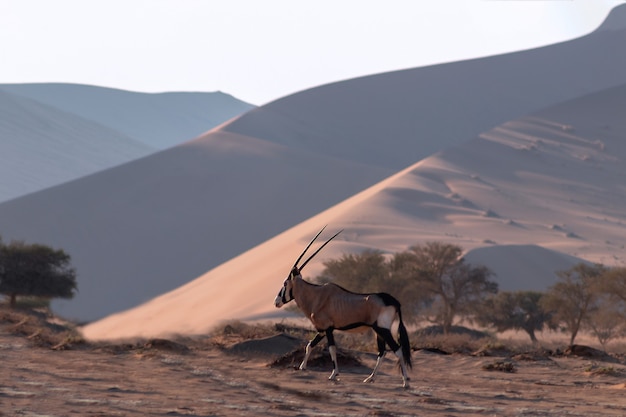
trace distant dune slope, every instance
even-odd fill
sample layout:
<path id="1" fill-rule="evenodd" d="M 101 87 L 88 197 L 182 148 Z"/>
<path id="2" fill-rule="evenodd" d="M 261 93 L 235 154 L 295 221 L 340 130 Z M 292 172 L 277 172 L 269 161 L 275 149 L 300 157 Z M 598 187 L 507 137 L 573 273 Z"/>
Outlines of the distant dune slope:
<path id="1" fill-rule="evenodd" d="M 61 83 L 32 83 L 30 84 L 0 84 L 0 90 L 30 98 L 116 130 L 153 148 L 164 149 L 194 138 L 218 125 L 255 107 L 223 92 L 186 92 L 142 93 L 117 89 L 86 85 Z"/>
<path id="2" fill-rule="evenodd" d="M 0 84 L 0 155 L 2 162 L 0 169 L 0 202 L 56 185 L 118 165 L 194 138 L 200 134 L 254 107 L 223 93 L 175 93 L 147 94 L 85 85 L 44 83 L 40 84 Z"/>
<path id="3" fill-rule="evenodd" d="M 53 301 L 55 312 L 87 321 L 134 306 L 186 283 L 205 272 L 435 152 L 469 140 L 495 126 L 567 99 L 626 83 L 626 30 L 602 30 L 569 42 L 513 54 L 364 77 L 307 90 L 262 106 L 188 143 L 99 174 L 0 205 L 0 229 L 5 238 L 20 238 L 63 247 L 71 254 L 80 275 L 78 296 L 70 301 Z M 441 196 L 428 191 L 424 198 L 438 197 L 431 207 L 419 205 L 425 184 L 407 192 L 414 198 L 406 203 L 391 188 L 378 196 L 382 216 L 396 203 L 400 206 L 389 213 L 390 223 L 375 234 L 397 248 L 414 240 L 418 232 L 407 226 L 420 211 L 433 217 L 435 231 L 441 231 L 450 218 L 487 210 L 479 192 L 494 186 L 463 177 L 454 180 L 470 188 L 472 207 L 450 207 L 448 184 L 439 184 Z M 258 260 L 206 291 L 218 292 L 225 302 L 240 303 L 223 295 L 233 288 L 220 285 L 245 277 L 237 287 L 257 281 L 257 268 L 269 263 L 281 269 L 289 252 L 285 251 Z M 487 231 L 510 230 L 507 220 L 493 221 L 487 212 L 468 223 L 488 227 L 479 238 L 505 243 Z M 345 222 L 364 222 L 373 211 L 345 210 Z M 534 155 L 501 145 L 503 158 Z M 466 230 L 455 228 L 447 233 L 463 234 L 477 231 L 473 226 Z M 293 237 L 283 248 L 290 248 L 302 236 Z M 546 182 L 528 175 L 524 177 L 541 185 Z M 258 308 L 266 306 L 265 297 L 258 298 Z M 306 228 L 307 236 L 320 224 Z M 231 306 L 231 313 L 245 314 Z M 496 215 L 506 217 L 493 206 Z M 464 155 L 459 153 L 452 166 Z M 479 161 L 482 154 L 471 154 Z M 428 235 L 423 227 L 418 234 Z"/>
<path id="4" fill-rule="evenodd" d="M 466 249 L 468 262 L 485 265 L 494 271 L 502 290 L 544 290 L 555 281 L 555 272 L 585 261 L 622 266 L 626 261 L 626 194 L 624 184 L 626 173 L 626 122 L 621 113 L 626 106 L 626 84 L 555 106 L 522 118 L 510 121 L 484 133 L 480 137 L 427 158 L 202 275 L 195 280 L 133 309 L 108 317 L 83 328 L 85 336 L 95 339 L 165 336 L 175 334 L 201 334 L 222 321 L 234 319 L 276 319 L 290 314 L 274 308 L 272 301 L 298 254 L 322 225 L 330 225 L 322 240 L 341 228 L 345 230 L 304 271 L 305 278 L 315 277 L 322 269 L 324 260 L 370 248 L 392 253 L 404 250 L 412 245 L 434 240 L 457 244 Z"/>
<path id="5" fill-rule="evenodd" d="M 4 201 L 85 175 L 145 156 L 155 151 L 155 149 L 105 126 L 33 100 L 5 92 L 0 88 L 0 202 Z"/>

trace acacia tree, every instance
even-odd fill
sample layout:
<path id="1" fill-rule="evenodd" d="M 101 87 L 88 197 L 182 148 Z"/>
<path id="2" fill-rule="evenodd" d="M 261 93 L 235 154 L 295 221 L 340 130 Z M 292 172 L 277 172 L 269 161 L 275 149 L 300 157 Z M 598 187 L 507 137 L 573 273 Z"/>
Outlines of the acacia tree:
<path id="1" fill-rule="evenodd" d="M 434 294 L 423 290 L 417 277 L 419 273 L 415 260 L 415 256 L 412 252 L 407 251 L 395 253 L 388 263 L 389 267 L 392 287 L 388 289 L 392 294 L 396 294 L 402 305 L 403 309 L 403 314 L 407 322 L 418 322 L 421 313 L 428 310 L 432 307 L 434 300 Z"/>
<path id="2" fill-rule="evenodd" d="M 588 314 L 584 321 L 585 327 L 589 329 L 596 337 L 605 350 L 609 341 L 622 336 L 626 334 L 626 329 L 625 302 L 606 293 L 599 294 L 598 305 L 599 307 Z"/>
<path id="3" fill-rule="evenodd" d="M 607 270 L 600 264 L 591 265 L 580 263 L 567 270 L 557 272 L 558 282 L 551 286 L 542 301 L 543 307 L 553 314 L 554 324 L 563 324 L 565 330 L 570 333 L 570 347 L 573 343 L 584 321 L 594 312 L 598 309 L 598 302 L 601 291 L 601 282 L 600 278 Z"/>
<path id="4" fill-rule="evenodd" d="M 604 292 L 611 295 L 612 297 L 620 299 L 626 303 L 626 267 L 616 267 L 605 271 L 601 278 L 601 287 Z"/>
<path id="5" fill-rule="evenodd" d="M 76 289 L 76 274 L 70 263 L 70 256 L 62 250 L 56 250 L 44 245 L 34 244 L 25 244 L 24 242 L 14 241 L 7 245 L 0 243 L 0 293 L 8 296 L 12 307 L 16 305 L 17 296 L 35 296 L 48 298 L 58 297 L 63 298 L 72 298 Z"/>
<path id="6" fill-rule="evenodd" d="M 599 278 L 598 310 L 590 313 L 585 321 L 585 325 L 597 338 L 601 345 L 605 348 L 609 341 L 615 338 L 626 335 L 626 268 L 622 267 L 616 267 L 605 270 Z"/>
<path id="7" fill-rule="evenodd" d="M 492 273 L 486 266 L 475 266 L 465 263 L 462 253 L 462 248 L 456 245 L 439 242 L 428 242 L 423 245 L 417 245 L 410 248 L 408 259 L 412 259 L 413 267 L 416 272 L 415 279 L 420 288 L 435 297 L 433 321 L 441 325 L 445 334 L 449 333 L 457 315 L 471 310 L 472 306 L 482 301 L 487 294 L 496 293 L 498 289 L 497 283 L 489 280 Z"/>
<path id="8" fill-rule="evenodd" d="M 543 309 L 540 301 L 543 295 L 541 292 L 527 291 L 521 291 L 511 292 L 505 291 L 498 294 L 485 300 L 485 302 L 477 306 L 474 318 L 480 325 L 493 327 L 499 332 L 510 330 L 521 330 L 526 332 L 533 343 L 537 343 L 535 332 L 543 330 L 550 320 L 551 314 Z"/>
<path id="9" fill-rule="evenodd" d="M 344 254 L 338 259 L 329 260 L 324 262 L 324 270 L 316 279 L 320 283 L 332 282 L 342 286 L 351 291 L 358 292 L 374 292 L 385 291 L 383 287 L 385 280 L 389 275 L 388 265 L 381 251 L 367 250 L 359 254 Z"/>

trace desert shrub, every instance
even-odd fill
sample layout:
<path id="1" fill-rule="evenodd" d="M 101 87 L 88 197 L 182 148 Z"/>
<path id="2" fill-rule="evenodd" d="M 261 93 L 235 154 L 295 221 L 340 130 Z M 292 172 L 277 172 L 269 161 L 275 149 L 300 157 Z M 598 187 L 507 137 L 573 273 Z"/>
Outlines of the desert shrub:
<path id="1" fill-rule="evenodd" d="M 454 335 L 463 335 L 467 336 L 471 338 L 478 339 L 490 338 L 490 335 L 487 333 L 482 331 L 469 328 L 462 326 L 451 326 L 449 334 Z M 419 329 L 414 332 L 414 335 L 423 337 L 425 336 L 446 335 L 441 325 L 432 325 Z"/>
<path id="2" fill-rule="evenodd" d="M 217 325 L 210 333 L 211 336 L 235 336 L 244 339 L 253 339 L 271 336 L 277 333 L 275 325 L 257 323 L 251 324 L 236 320 Z"/>
<path id="3" fill-rule="evenodd" d="M 452 326 L 449 333 L 445 334 L 441 326 L 430 326 L 425 328 L 417 330 L 410 335 L 411 346 L 415 349 L 439 350 L 449 353 L 469 353 L 477 351 L 489 343 L 494 343 L 495 339 L 486 333 L 470 329 L 460 326 Z"/>
<path id="4" fill-rule="evenodd" d="M 410 338 L 412 347 L 415 349 L 438 350 L 447 353 L 461 353 L 468 354 L 476 351 L 484 345 L 488 339 L 482 340 L 471 337 L 467 335 L 459 334 L 450 334 L 442 335 L 435 335 L 420 337 L 413 336 Z"/>

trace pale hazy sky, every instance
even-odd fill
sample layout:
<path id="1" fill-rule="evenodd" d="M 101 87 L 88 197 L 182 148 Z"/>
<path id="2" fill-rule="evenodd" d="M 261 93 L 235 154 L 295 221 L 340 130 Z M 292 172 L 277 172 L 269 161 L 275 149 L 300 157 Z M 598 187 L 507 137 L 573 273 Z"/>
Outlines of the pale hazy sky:
<path id="1" fill-rule="evenodd" d="M 595 29 L 612 9 L 623 0 L 255 0 L 0 0 L 0 83 L 35 82 L 66 82 L 98 85 L 147 92 L 178 91 L 222 91 L 257 105 L 313 86 L 363 75 L 489 55 L 543 45 L 581 36 Z"/>

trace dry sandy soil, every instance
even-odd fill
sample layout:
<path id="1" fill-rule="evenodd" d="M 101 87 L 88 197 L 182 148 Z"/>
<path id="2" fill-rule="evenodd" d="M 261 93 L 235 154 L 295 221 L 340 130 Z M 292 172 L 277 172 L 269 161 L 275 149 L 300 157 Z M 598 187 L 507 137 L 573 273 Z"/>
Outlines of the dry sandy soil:
<path id="1" fill-rule="evenodd" d="M 0 321 L 0 416 L 259 416 L 337 416 L 395 416 L 408 415 L 433 416 L 626 416 L 626 366 L 623 359 L 559 356 L 543 357 L 535 354 L 516 356 L 481 356 L 466 354 L 441 354 L 420 350 L 414 352 L 411 389 L 403 389 L 394 360 L 388 358 L 376 383 L 365 384 L 361 382 L 374 364 L 375 356 L 368 352 L 346 351 L 349 356 L 340 358 L 341 373 L 339 382 L 329 382 L 330 364 L 314 359 L 308 371 L 296 371 L 292 365 L 300 359 L 288 354 L 276 365 L 270 366 L 276 359 L 302 345 L 302 340 L 282 335 L 246 341 L 238 335 L 223 335 L 173 342 L 162 340 L 113 345 L 61 344 L 62 349 L 52 349 L 45 332 L 5 319 Z"/>

